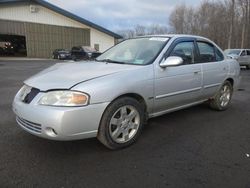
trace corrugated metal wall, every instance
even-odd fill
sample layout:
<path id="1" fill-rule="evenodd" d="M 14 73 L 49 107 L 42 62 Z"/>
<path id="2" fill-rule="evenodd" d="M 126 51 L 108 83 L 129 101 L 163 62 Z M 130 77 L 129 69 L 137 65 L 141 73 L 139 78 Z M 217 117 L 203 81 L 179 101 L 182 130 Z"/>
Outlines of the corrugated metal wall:
<path id="1" fill-rule="evenodd" d="M 12 21 L 0 20 L 0 34 L 5 34 L 22 35 L 26 37 L 27 55 L 29 57 L 47 58 L 51 57 L 53 49 L 62 48 L 70 49 L 74 46 L 80 45 L 84 45 L 89 46 L 90 44 L 90 29 L 83 29 L 79 28 L 67 27 L 58 26 L 42 24 L 23 22 Z"/>
<path id="2" fill-rule="evenodd" d="M 57 26 L 41 24 L 29 23 L 24 23 L 26 31 L 26 38 L 27 52 L 28 56 L 35 57 L 51 57 L 51 54 L 54 49 L 61 48 L 71 49 L 73 46 L 80 45 L 90 45 L 90 31 L 89 29 L 85 29 L 66 27 Z"/>
<path id="3" fill-rule="evenodd" d="M 0 19 L 0 34 L 18 35 L 26 36 L 25 35 L 25 29 L 24 24 L 23 22 L 19 22 L 3 20 Z"/>

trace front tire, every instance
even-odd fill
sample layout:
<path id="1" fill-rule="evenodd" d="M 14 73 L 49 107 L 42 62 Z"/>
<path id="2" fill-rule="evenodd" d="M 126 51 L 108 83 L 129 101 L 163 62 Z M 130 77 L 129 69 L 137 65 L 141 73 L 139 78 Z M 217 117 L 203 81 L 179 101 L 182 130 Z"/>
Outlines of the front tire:
<path id="1" fill-rule="evenodd" d="M 218 91 L 213 99 L 209 101 L 209 104 L 211 108 L 218 111 L 222 111 L 226 110 L 229 106 L 230 105 L 233 92 L 233 87 L 230 81 L 225 81 L 223 85 L 221 87 L 219 91 Z"/>
<path id="2" fill-rule="evenodd" d="M 97 139 L 103 144 L 110 149 L 114 150 L 123 148 L 128 146 L 134 143 L 138 138 L 141 134 L 144 122 L 144 109 L 142 105 L 136 100 L 132 98 L 128 97 L 123 97 L 125 98 L 120 98 L 111 103 L 107 108 L 104 113 L 100 124 Z"/>

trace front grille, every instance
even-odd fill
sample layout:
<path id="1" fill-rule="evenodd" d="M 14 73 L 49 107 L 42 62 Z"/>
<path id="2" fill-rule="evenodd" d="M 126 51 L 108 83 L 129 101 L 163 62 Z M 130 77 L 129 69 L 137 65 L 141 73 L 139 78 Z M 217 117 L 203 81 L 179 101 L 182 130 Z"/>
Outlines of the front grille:
<path id="1" fill-rule="evenodd" d="M 23 102 L 29 104 L 35 97 L 40 91 L 40 90 L 36 88 L 32 88 L 28 94 L 24 97 Z"/>
<path id="2" fill-rule="evenodd" d="M 26 120 L 17 116 L 16 119 L 16 120 L 20 125 L 29 130 L 35 133 L 36 133 L 40 134 L 41 132 L 41 124 L 34 123 Z"/>

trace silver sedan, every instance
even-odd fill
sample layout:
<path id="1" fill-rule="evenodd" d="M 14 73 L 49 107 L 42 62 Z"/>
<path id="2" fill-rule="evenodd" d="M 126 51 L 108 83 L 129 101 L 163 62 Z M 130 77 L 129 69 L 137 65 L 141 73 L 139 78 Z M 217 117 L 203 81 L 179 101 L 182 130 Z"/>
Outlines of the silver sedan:
<path id="1" fill-rule="evenodd" d="M 203 37 L 180 35 L 165 35 L 163 36 L 147 36 L 126 40 L 118 44 L 101 55 L 95 61 L 57 64 L 24 81 L 24 85 L 17 94 L 13 102 L 13 110 L 16 115 L 17 123 L 26 131 L 32 134 L 43 138 L 55 140 L 72 140 L 96 137 L 106 146 L 111 149 L 119 149 L 130 145 L 136 141 L 141 133 L 144 124 L 151 118 L 208 101 L 211 108 L 220 111 L 225 110 L 229 107 L 233 92 L 239 82 L 240 66 L 234 59 L 226 59 L 221 50 L 215 43 Z"/>
<path id="2" fill-rule="evenodd" d="M 240 65 L 241 66 L 245 66 L 249 71 L 250 67 L 250 49 L 228 49 L 224 51 L 227 56 L 227 57 L 237 60 Z"/>

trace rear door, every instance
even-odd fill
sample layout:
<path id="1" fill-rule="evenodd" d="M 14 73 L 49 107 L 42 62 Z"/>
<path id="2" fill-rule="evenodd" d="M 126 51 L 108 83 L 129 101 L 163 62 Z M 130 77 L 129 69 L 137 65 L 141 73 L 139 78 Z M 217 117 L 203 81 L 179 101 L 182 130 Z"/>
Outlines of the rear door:
<path id="1" fill-rule="evenodd" d="M 203 90 L 202 95 L 204 99 L 211 97 L 214 95 L 224 81 L 229 71 L 229 67 L 227 62 L 224 58 L 224 56 L 220 50 L 210 42 L 201 40 L 197 40 L 197 44 L 199 55 L 199 64 L 200 62 L 202 66 L 203 78 Z"/>

